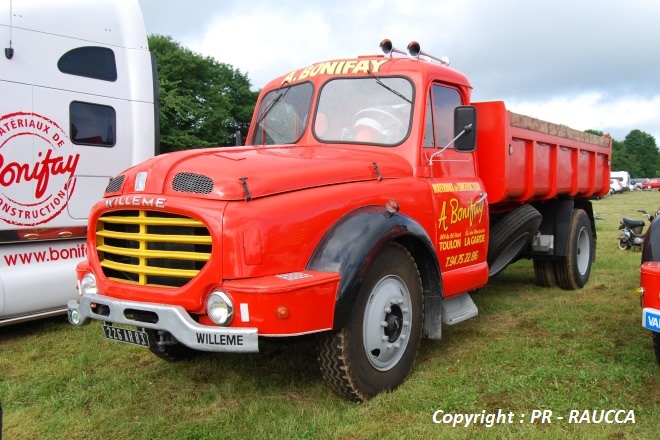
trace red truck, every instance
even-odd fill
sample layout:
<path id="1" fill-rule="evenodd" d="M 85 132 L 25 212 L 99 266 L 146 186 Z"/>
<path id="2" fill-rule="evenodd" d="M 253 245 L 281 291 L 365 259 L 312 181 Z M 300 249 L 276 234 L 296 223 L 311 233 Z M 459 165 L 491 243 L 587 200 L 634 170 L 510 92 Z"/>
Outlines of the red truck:
<path id="1" fill-rule="evenodd" d="M 651 331 L 652 341 L 656 361 L 660 366 L 660 207 L 644 236 L 640 270 L 640 301 L 642 309 L 642 327 Z"/>
<path id="2" fill-rule="evenodd" d="M 386 54 L 320 62 L 270 81 L 260 95 L 245 146 L 184 151 L 155 157 L 123 172 L 110 181 L 104 195 L 89 214 L 88 257 L 77 269 L 81 298 L 68 304 L 70 322 L 76 325 L 102 320 L 106 338 L 145 346 L 162 358 L 174 360 L 199 352 L 257 352 L 261 337 L 280 338 L 316 334 L 321 371 L 327 384 L 341 396 L 358 402 L 400 385 L 411 370 L 421 338 L 440 339 L 443 324 L 455 324 L 478 314 L 470 295 L 517 258 L 533 258 L 537 283 L 577 290 L 587 283 L 595 256 L 596 234 L 591 199 L 608 193 L 611 140 L 509 112 L 502 102 L 470 103 L 471 85 L 465 75 L 421 51 L 417 43 L 410 43 L 408 56 L 385 40 L 380 44 Z"/>

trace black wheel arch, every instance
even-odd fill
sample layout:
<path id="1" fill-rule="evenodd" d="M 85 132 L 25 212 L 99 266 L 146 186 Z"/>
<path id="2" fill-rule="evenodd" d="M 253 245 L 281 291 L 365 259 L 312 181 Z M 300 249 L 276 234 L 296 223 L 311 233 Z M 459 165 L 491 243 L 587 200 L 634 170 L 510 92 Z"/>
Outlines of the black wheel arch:
<path id="1" fill-rule="evenodd" d="M 645 235 L 642 249 L 641 262 L 642 263 L 649 261 L 660 261 L 660 216 L 656 216 L 647 229 Z"/>
<path id="2" fill-rule="evenodd" d="M 391 215 L 381 206 L 368 206 L 353 211 L 343 216 L 333 227 L 329 229 L 317 246 L 308 263 L 307 269 L 319 271 L 338 272 L 341 276 L 335 304 L 334 323 L 335 331 L 347 325 L 354 304 L 365 277 L 375 258 L 387 243 L 394 241 L 405 246 L 417 263 L 422 281 L 424 296 L 441 295 L 441 281 L 439 264 L 432 241 L 426 231 L 416 220 L 398 213 Z"/>

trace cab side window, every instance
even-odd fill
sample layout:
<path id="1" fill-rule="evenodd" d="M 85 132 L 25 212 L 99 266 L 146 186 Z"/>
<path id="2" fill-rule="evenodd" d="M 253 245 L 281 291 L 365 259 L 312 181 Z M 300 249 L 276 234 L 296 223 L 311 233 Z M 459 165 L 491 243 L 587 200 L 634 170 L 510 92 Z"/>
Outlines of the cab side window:
<path id="1" fill-rule="evenodd" d="M 70 104 L 70 138 L 73 143 L 77 145 L 86 145 L 106 147 L 111 147 L 115 145 L 116 141 L 116 113 L 113 107 L 102 105 L 75 101 Z"/>
<path id="2" fill-rule="evenodd" d="M 70 103 L 70 130 L 69 137 L 74 144 L 107 147 L 113 147 L 116 142 L 116 112 L 111 106 L 75 101 Z M 85 46 L 72 49 L 62 55 L 58 61 L 57 66 L 62 73 L 90 78 L 105 81 L 113 82 L 117 80 L 117 70 L 114 52 L 109 48 L 93 46 Z"/>
<path id="3" fill-rule="evenodd" d="M 87 46 L 73 49 L 62 55 L 58 61 L 58 69 L 63 73 L 107 81 L 113 82 L 117 80 L 117 71 L 114 52 L 111 49 L 103 47 Z"/>
<path id="4" fill-rule="evenodd" d="M 454 109 L 461 105 L 461 98 L 459 92 L 455 89 L 439 85 L 433 85 L 428 98 L 424 140 L 424 147 L 430 147 L 443 148 L 454 138 Z"/>

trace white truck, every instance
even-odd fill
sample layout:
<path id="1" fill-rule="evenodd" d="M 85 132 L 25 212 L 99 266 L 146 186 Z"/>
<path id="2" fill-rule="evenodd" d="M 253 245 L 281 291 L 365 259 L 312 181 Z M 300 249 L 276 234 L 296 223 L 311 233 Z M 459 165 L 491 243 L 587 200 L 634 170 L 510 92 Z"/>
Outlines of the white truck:
<path id="1" fill-rule="evenodd" d="M 618 180 L 620 184 L 623 191 L 629 191 L 635 189 L 635 186 L 631 182 L 631 177 L 628 171 L 610 171 L 610 178 Z"/>
<path id="2" fill-rule="evenodd" d="M 0 123 L 0 326 L 66 312 L 66 301 L 77 297 L 75 267 L 86 255 L 85 238 L 90 207 L 103 195 L 110 178 L 122 170 L 155 155 L 158 150 L 158 88 L 155 61 L 148 49 L 147 33 L 138 0 L 57 0 L 0 0 Z"/>

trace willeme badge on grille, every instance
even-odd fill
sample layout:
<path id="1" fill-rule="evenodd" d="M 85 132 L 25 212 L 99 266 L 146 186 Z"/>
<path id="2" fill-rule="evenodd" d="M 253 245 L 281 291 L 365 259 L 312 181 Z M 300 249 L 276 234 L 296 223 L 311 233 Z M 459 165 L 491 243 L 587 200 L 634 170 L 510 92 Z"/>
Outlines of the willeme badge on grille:
<path id="1" fill-rule="evenodd" d="M 144 191 L 146 184 L 147 176 L 148 172 L 138 172 L 136 176 L 134 187 L 135 192 L 136 191 Z"/>

